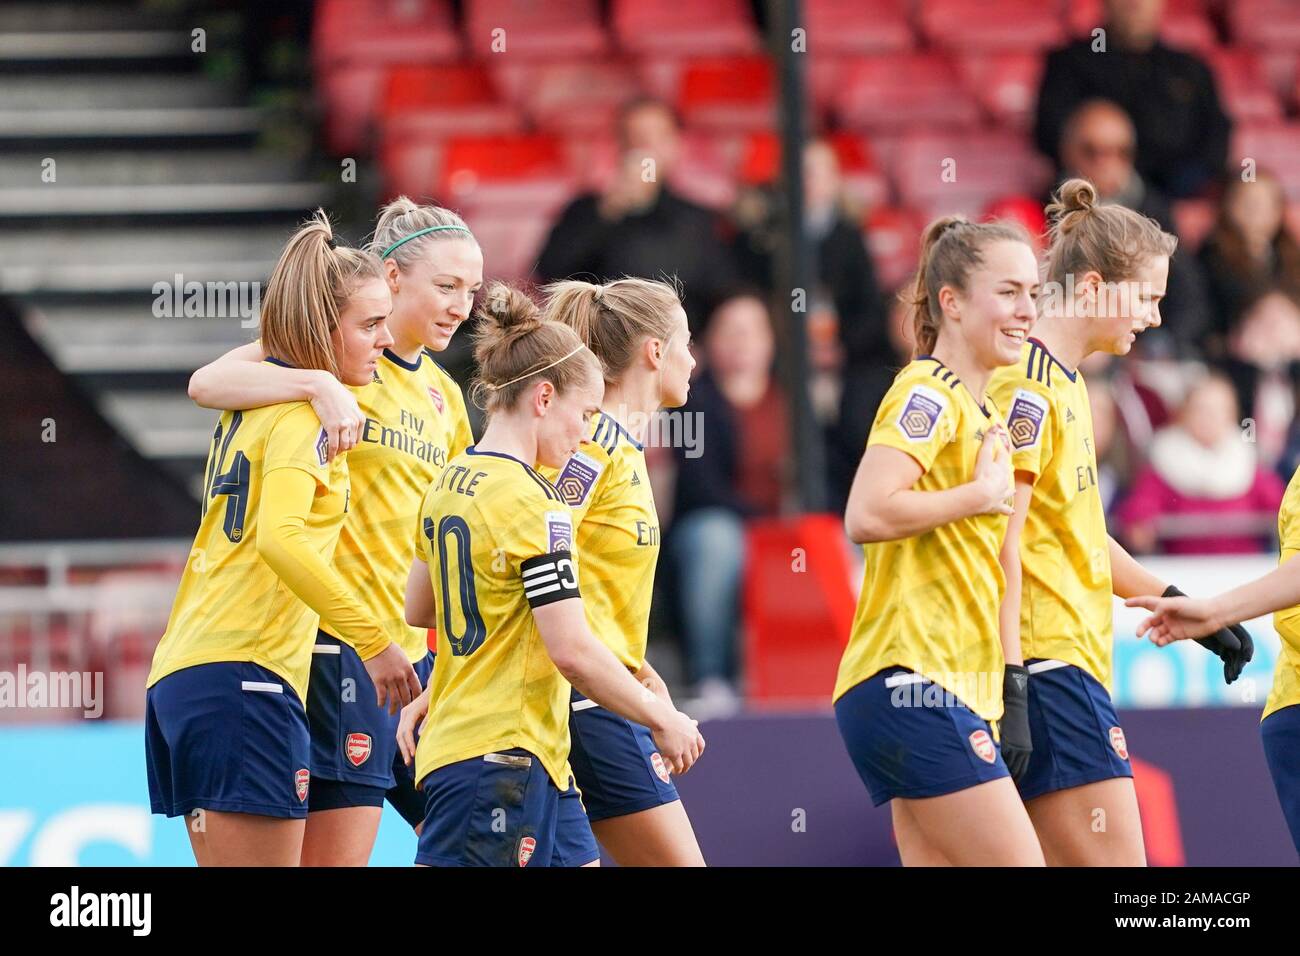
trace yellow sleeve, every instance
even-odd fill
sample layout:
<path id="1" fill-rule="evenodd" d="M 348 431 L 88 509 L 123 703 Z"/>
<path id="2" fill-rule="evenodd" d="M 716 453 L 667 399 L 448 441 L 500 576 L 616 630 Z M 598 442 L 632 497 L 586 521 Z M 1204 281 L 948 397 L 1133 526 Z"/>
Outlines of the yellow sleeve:
<path id="1" fill-rule="evenodd" d="M 504 543 L 509 566 L 517 574 L 523 595 L 534 609 L 557 601 L 580 598 L 572 513 L 565 503 L 540 494 L 523 494 L 513 509 L 516 520 L 506 537 L 497 539 Z"/>
<path id="2" fill-rule="evenodd" d="M 327 435 L 311 406 L 304 402 L 290 404 L 274 423 L 267 437 L 265 459 L 262 470 L 265 474 L 277 469 L 287 467 L 305 471 L 323 485 L 328 484 L 329 466 L 327 459 Z"/>
<path id="3" fill-rule="evenodd" d="M 1015 471 L 1027 472 L 1038 478 L 1054 454 L 1055 433 L 1054 407 L 1050 391 L 1040 383 L 1023 377 L 998 390 L 998 403 L 1000 408 L 1005 408 L 1007 428 L 1012 445 L 1012 466 Z"/>
<path id="4" fill-rule="evenodd" d="M 359 602 L 312 544 L 304 527 L 318 486 L 318 478 L 308 469 L 282 465 L 264 473 L 259 504 L 257 542 L 258 553 L 293 593 L 328 622 L 333 632 L 355 648 L 362 660 L 368 660 L 384 650 L 391 642 L 380 626 L 366 614 Z"/>
<path id="5" fill-rule="evenodd" d="M 949 389 L 945 384 L 932 385 L 927 380 L 897 379 L 886 395 L 879 408 L 868 439 L 868 445 L 882 445 L 895 448 L 911 455 L 927 473 L 937 457 L 956 432 L 959 413 Z"/>
<path id="6" fill-rule="evenodd" d="M 595 442 L 585 440 L 552 482 L 571 510 L 574 523 L 579 525 L 588 511 L 609 483 L 613 464 L 601 446 Z"/>

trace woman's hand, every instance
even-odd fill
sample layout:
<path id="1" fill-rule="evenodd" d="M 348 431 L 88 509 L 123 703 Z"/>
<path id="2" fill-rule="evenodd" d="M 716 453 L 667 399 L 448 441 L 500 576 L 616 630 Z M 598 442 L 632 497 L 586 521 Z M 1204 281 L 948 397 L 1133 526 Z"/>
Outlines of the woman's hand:
<path id="1" fill-rule="evenodd" d="M 396 734 L 397 743 L 405 765 L 410 766 L 415 756 L 417 738 L 423 728 L 430 704 L 430 688 L 426 688 L 416 699 L 402 709 Z"/>
<path id="2" fill-rule="evenodd" d="M 328 372 L 321 372 L 319 377 L 313 385 L 310 403 L 326 433 L 328 444 L 327 460 L 332 461 L 337 454 L 351 449 L 360 441 L 365 421 L 353 391 Z"/>
<path id="3" fill-rule="evenodd" d="M 1009 439 L 1004 428 L 1000 425 L 986 429 L 970 484 L 979 492 L 979 507 L 973 514 L 993 514 L 1010 515 L 1014 513 L 1013 505 L 1014 489 Z"/>

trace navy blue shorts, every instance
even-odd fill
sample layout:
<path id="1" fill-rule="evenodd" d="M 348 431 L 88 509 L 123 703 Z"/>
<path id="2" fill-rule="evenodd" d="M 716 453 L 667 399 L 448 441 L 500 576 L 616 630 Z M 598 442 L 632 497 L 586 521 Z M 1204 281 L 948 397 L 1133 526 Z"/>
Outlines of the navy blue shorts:
<path id="1" fill-rule="evenodd" d="M 1293 705 L 1275 711 L 1261 722 L 1261 732 L 1265 755 L 1296 850 L 1300 855 L 1300 705 Z"/>
<path id="2" fill-rule="evenodd" d="M 868 790 L 876 807 L 894 798 L 925 798 L 955 792 L 1009 775 L 989 723 L 944 689 L 906 668 L 889 667 L 848 690 L 834 705 L 838 726 L 854 765 Z"/>
<path id="3" fill-rule="evenodd" d="M 311 735 L 311 771 L 316 781 L 334 781 L 348 786 L 319 786 L 308 809 L 321 810 L 352 806 L 381 806 L 385 795 L 413 825 L 423 819 L 423 799 L 414 788 L 413 769 L 405 767 L 396 744 L 396 732 L 400 714 L 392 715 L 376 704 L 374 685 L 353 647 L 323 632 L 318 633 L 313 651 L 311 677 L 308 689 L 307 714 Z M 431 652 L 413 665 L 423 687 L 432 671 L 434 656 Z"/>
<path id="4" fill-rule="evenodd" d="M 449 764 L 427 774 L 421 784 L 427 799 L 427 813 L 419 839 L 416 863 L 432 866 L 581 866 L 600 858 L 577 788 L 572 783 L 564 793 L 557 788 L 536 756 L 517 748 Z"/>
<path id="5" fill-rule="evenodd" d="M 1026 773 L 1018 786 L 1022 799 L 1027 800 L 1052 792 L 1113 778 L 1132 776 L 1126 740 L 1113 704 L 1104 686 L 1090 674 L 1080 668 L 1057 661 L 1034 659 L 1025 662 L 1029 671 L 1028 710 L 1033 750 Z"/>
<path id="6" fill-rule="evenodd" d="M 679 797 L 668 768 L 658 751 L 649 729 L 606 710 L 574 690 L 571 699 L 570 730 L 571 740 L 570 763 L 589 818 L 592 822 L 634 813 L 677 801 Z"/>
<path id="7" fill-rule="evenodd" d="M 305 818 L 311 774 L 309 768 L 310 740 L 304 708 L 289 683 L 272 671 L 250 662 L 219 662 L 188 667 L 164 677 L 147 690 L 145 723 L 147 770 L 152 812 L 173 816 L 184 815 L 196 809 L 253 814 L 284 818 Z"/>

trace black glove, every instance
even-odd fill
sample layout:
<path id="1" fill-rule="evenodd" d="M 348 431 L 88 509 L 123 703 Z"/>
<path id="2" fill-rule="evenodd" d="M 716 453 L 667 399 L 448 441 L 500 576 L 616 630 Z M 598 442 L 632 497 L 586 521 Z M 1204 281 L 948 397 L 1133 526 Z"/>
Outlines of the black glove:
<path id="1" fill-rule="evenodd" d="M 1029 672 L 1024 666 L 1007 664 L 1004 673 L 1003 696 L 1004 712 L 999 723 L 1001 751 L 1004 761 L 1017 784 L 1027 771 L 1032 750 L 1032 743 L 1028 715 L 1028 692 Z"/>
<path id="2" fill-rule="evenodd" d="M 1216 633 L 1196 640 L 1196 642 L 1218 656 L 1223 661 L 1225 683 L 1230 684 L 1239 677 L 1245 665 L 1252 660 L 1254 652 L 1253 639 L 1241 624 L 1234 624 L 1220 630 Z M 1162 597 L 1187 597 L 1176 587 L 1171 585 L 1163 592 Z"/>

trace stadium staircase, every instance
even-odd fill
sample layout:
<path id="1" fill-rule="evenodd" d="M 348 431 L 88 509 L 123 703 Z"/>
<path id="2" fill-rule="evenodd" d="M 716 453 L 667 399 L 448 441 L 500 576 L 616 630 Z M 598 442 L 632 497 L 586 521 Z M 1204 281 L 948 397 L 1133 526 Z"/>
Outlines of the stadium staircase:
<path id="1" fill-rule="evenodd" d="M 9 3 L 0 8 L 0 287 L 25 306 L 27 326 L 58 366 L 140 452 L 196 493 L 214 416 L 188 402 L 183 386 L 193 368 L 250 339 L 257 315 L 156 316 L 155 284 L 239 282 L 265 282 L 284 239 L 306 209 L 331 200 L 330 187 L 312 175 L 309 144 L 273 106 L 252 105 L 236 79 L 238 15 L 198 16 L 180 4 L 141 6 L 101 2 Z M 194 51 L 196 28 L 204 29 L 202 53 Z"/>

